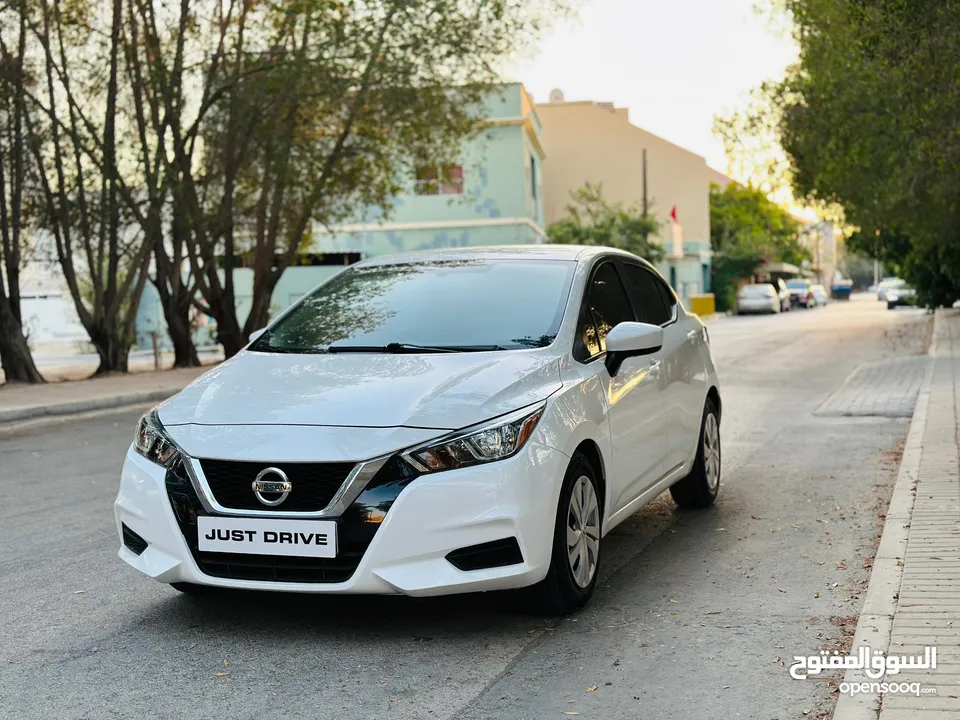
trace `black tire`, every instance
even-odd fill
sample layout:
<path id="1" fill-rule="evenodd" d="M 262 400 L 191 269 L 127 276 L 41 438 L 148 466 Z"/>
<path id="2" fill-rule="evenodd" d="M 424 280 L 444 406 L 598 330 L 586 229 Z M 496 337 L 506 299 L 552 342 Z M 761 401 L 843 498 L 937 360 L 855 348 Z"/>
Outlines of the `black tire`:
<path id="1" fill-rule="evenodd" d="M 887 304 L 887 309 L 889 310 L 893 310 L 896 308 L 896 304 L 889 302 Z"/>
<path id="2" fill-rule="evenodd" d="M 550 568 L 545 578 L 532 588 L 532 610 L 544 615 L 565 615 L 573 612 L 584 606 L 593 595 L 600 569 L 602 544 L 599 540 L 599 530 L 603 515 L 603 497 L 600 492 L 597 473 L 585 455 L 578 453 L 572 458 L 565 474 L 559 497 L 556 515 Z M 587 478 L 598 501 L 597 548 L 594 571 L 589 584 L 582 588 L 575 580 L 567 554 L 567 525 L 573 489 L 581 477 Z"/>
<path id="3" fill-rule="evenodd" d="M 713 400 L 708 398 L 705 405 L 702 421 L 697 453 L 693 468 L 689 474 L 670 488 L 671 495 L 678 506 L 685 508 L 704 508 L 713 504 L 718 494 L 721 461 L 719 425 L 719 414 Z M 708 420 L 712 415 L 716 428 L 716 480 L 712 483 L 708 472 L 705 449 L 705 437 L 707 433 Z"/>

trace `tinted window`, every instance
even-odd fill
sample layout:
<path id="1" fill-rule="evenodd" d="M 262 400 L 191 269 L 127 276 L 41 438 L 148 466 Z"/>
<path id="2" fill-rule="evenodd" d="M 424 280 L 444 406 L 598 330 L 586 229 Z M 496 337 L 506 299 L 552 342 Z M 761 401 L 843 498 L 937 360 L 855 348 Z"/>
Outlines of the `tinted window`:
<path id="1" fill-rule="evenodd" d="M 674 318 L 675 308 L 678 301 L 672 290 L 667 285 L 665 282 L 655 278 L 655 283 L 660 291 L 671 320 Z"/>
<path id="2" fill-rule="evenodd" d="M 548 346 L 555 337 L 562 318 L 575 263 L 559 261 L 494 260 L 462 260 L 349 268 L 310 294 L 252 345 L 251 349 L 266 352 L 322 352 L 330 346 L 384 346 L 393 342 L 428 346 L 481 348 L 494 346 L 511 349 Z"/>
<path id="3" fill-rule="evenodd" d="M 574 358 L 580 361 L 585 361 L 601 352 L 599 341 L 591 313 L 585 303 L 582 308 L 575 339 L 573 352 Z"/>
<path id="4" fill-rule="evenodd" d="M 627 291 L 635 309 L 638 321 L 656 325 L 662 325 L 668 322 L 671 318 L 672 313 L 668 310 L 656 281 L 651 273 L 639 266 L 627 264 L 623 266 L 623 276 Z"/>
<path id="5" fill-rule="evenodd" d="M 805 280 L 791 280 L 786 283 L 788 288 L 793 289 L 805 289 L 809 286 L 809 282 Z"/>
<path id="6" fill-rule="evenodd" d="M 588 299 L 590 309 L 595 323 L 601 351 L 605 351 L 605 337 L 611 329 L 621 322 L 634 320 L 634 315 L 620 280 L 612 263 L 607 262 L 601 265 L 594 275 L 590 288 Z"/>

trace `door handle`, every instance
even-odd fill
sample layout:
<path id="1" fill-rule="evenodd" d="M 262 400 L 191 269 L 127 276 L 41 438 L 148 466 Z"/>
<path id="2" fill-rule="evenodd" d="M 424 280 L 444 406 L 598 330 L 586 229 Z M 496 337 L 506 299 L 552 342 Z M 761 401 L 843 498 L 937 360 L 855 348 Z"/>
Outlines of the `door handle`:
<path id="1" fill-rule="evenodd" d="M 661 360 L 657 359 L 651 361 L 648 369 L 648 376 L 652 379 L 659 379 L 660 375 L 661 365 Z"/>
<path id="2" fill-rule="evenodd" d="M 692 330 L 688 331 L 687 335 L 687 339 L 693 341 L 696 339 L 698 332 L 695 328 L 694 330 Z"/>

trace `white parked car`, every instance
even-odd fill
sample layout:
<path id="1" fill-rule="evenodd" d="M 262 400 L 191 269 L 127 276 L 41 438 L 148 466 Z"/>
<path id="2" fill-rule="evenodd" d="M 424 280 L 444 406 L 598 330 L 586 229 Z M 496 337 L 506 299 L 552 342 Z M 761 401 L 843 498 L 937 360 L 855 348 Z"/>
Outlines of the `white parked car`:
<path id="1" fill-rule="evenodd" d="M 886 278 L 877 286 L 877 299 L 882 302 L 887 302 L 887 295 L 889 291 L 894 290 L 903 286 L 906 284 L 904 280 L 899 278 Z"/>
<path id="2" fill-rule="evenodd" d="M 824 286 L 820 285 L 812 285 L 811 288 L 815 301 L 815 305 L 826 305 L 830 299 L 829 295 Z"/>
<path id="3" fill-rule="evenodd" d="M 757 313 L 779 313 L 782 309 L 782 301 L 776 288 L 770 283 L 744 285 L 737 294 L 737 308 L 738 314 Z"/>
<path id="4" fill-rule="evenodd" d="M 189 593 L 203 586 L 317 593 L 370 593 L 420 596 L 532 586 L 544 609 L 567 613 L 585 604 L 593 593 L 602 556 L 602 537 L 667 488 L 681 507 L 708 507 L 718 495 L 721 467 L 721 399 L 705 326 L 681 304 L 651 264 L 627 253 L 603 247 L 543 246 L 451 250 L 374 259 L 350 266 L 290 308 L 239 354 L 212 370 L 141 419 L 124 464 L 115 510 L 121 558 L 142 573 Z"/>

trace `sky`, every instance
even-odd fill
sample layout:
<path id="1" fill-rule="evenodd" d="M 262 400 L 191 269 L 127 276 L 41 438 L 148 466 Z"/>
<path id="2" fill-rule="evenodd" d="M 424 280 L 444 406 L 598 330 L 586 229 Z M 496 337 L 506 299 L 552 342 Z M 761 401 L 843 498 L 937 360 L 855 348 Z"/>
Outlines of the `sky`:
<path id="1" fill-rule="evenodd" d="M 721 141 L 711 132 L 715 114 L 725 114 L 746 104 L 749 92 L 765 80 L 782 78 L 786 67 L 797 59 L 797 49 L 790 37 L 770 17 L 768 0 L 582 0 L 576 18 L 559 22 L 542 37 L 535 55 L 514 63 L 507 75 L 524 83 L 536 102 L 546 102 L 551 90 L 559 87 L 567 101 L 594 100 L 629 108 L 632 123 L 705 157 L 709 165 L 726 174 L 728 165 Z"/>

